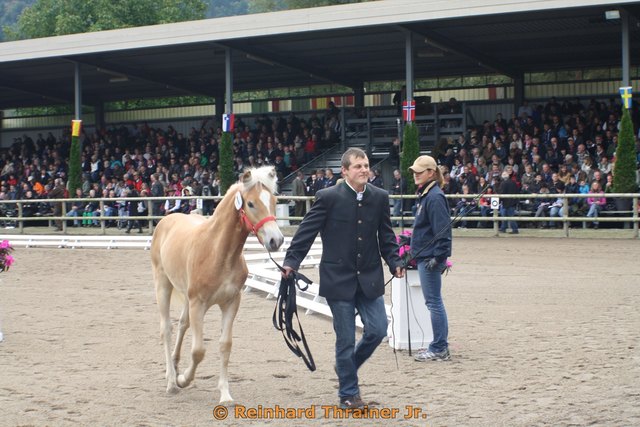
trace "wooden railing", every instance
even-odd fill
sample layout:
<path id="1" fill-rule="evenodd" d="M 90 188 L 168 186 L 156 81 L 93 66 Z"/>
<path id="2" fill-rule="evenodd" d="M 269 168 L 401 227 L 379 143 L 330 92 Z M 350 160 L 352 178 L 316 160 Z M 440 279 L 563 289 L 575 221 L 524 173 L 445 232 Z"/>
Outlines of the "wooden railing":
<path id="1" fill-rule="evenodd" d="M 24 233 L 25 227 L 36 222 L 45 222 L 52 227 L 56 221 L 61 221 L 63 232 L 66 232 L 70 221 L 97 221 L 100 234 L 106 234 L 107 222 L 116 221 L 126 222 L 130 220 L 143 221 L 148 228 L 148 233 L 153 234 L 154 222 L 164 217 L 162 212 L 155 212 L 153 202 L 161 202 L 163 205 L 166 200 L 179 199 L 184 203 L 196 199 L 219 201 L 222 197 L 218 196 L 210 197 L 189 196 L 189 197 L 140 197 L 129 199 L 121 198 L 115 199 L 103 198 L 10 200 L 0 200 L 0 227 L 18 229 L 19 233 Z M 553 222 L 562 224 L 562 228 L 568 237 L 570 225 L 594 222 L 594 218 L 573 214 L 569 209 L 570 199 L 583 199 L 594 196 L 591 194 L 520 194 L 516 195 L 484 195 L 485 198 L 497 197 L 502 200 L 507 198 L 520 200 L 514 217 L 502 217 L 497 210 L 492 210 L 491 216 L 480 216 L 479 208 L 465 215 L 465 220 L 488 224 L 497 236 L 500 221 L 511 221 L 533 223 Z M 626 229 L 633 229 L 633 237 L 639 238 L 639 224 L 638 203 L 640 193 L 609 193 L 601 196 L 609 200 L 631 200 L 630 208 L 622 210 L 617 209 L 601 211 L 597 219 L 598 223 L 622 223 Z M 105 203 L 118 203 L 123 206 L 129 200 L 136 202 L 143 200 L 148 208 L 148 214 L 141 216 L 131 216 L 127 214 L 114 216 L 105 216 Z M 278 201 L 277 220 L 287 225 L 291 221 L 301 221 L 302 217 L 289 216 L 289 205 L 296 201 L 305 201 L 308 212 L 314 197 L 298 197 L 282 195 L 277 197 Z M 527 207 L 535 205 L 535 200 L 542 199 L 554 200 L 558 198 L 564 199 L 561 217 L 535 217 L 535 212 Z M 68 206 L 71 202 L 85 204 L 90 202 L 98 204 L 99 216 L 83 217 L 72 217 L 67 215 L 69 211 Z M 402 221 L 406 224 L 412 223 L 414 218 L 410 211 L 405 211 L 406 216 L 392 216 L 390 220 L 394 222 Z M 25 214 L 25 206 L 43 204 L 51 209 L 38 209 L 38 214 L 32 215 Z M 455 200 L 463 198 L 472 199 L 475 195 L 447 195 L 448 199 Z M 56 204 L 62 204 L 61 216 L 54 216 L 52 208 Z M 391 195 L 391 202 L 398 198 L 415 200 L 415 195 L 395 196 Z M 452 220 L 454 215 L 452 210 Z"/>

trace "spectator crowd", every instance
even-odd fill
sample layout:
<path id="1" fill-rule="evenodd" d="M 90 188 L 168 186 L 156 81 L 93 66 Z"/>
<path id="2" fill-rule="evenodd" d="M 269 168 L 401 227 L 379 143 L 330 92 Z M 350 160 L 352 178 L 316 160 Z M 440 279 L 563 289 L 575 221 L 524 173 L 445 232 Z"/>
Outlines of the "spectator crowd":
<path id="1" fill-rule="evenodd" d="M 187 135 L 177 132 L 171 124 L 165 129 L 155 128 L 145 124 L 112 127 L 91 132 L 83 131 L 81 139 L 82 188 L 66 189 L 69 170 L 70 134 L 68 128 L 59 139 L 51 134 L 23 135 L 0 154 L 0 200 L 24 200 L 22 217 L 53 214 L 55 206 L 46 202 L 53 194 L 63 198 L 71 198 L 66 210 L 74 226 L 98 226 L 95 216 L 100 215 L 99 204 L 73 201 L 77 198 L 108 198 L 114 201 L 105 203 L 105 216 L 144 216 L 150 211 L 144 202 L 128 203 L 123 199 L 140 196 L 214 196 L 219 194 L 219 146 L 223 130 L 203 122 L 200 128 L 192 127 Z M 337 144 L 340 125 L 337 108 L 331 103 L 324 115 L 312 114 L 306 121 L 292 113 L 287 117 L 280 116 L 274 119 L 265 115 L 258 117 L 252 127 L 238 117 L 232 141 L 234 172 L 238 175 L 245 167 L 273 165 L 281 179 L 315 157 L 321 149 Z M 174 212 L 188 212 L 196 208 L 195 200 L 172 200 L 153 202 L 153 215 L 162 215 Z M 115 219 L 106 226 L 141 227 L 137 222 L 120 223 Z M 201 208 L 204 214 L 211 214 L 215 206 L 212 201 L 205 201 Z M 3 218 L 8 215 L 11 205 L 1 204 Z M 55 191 L 58 186 L 62 193 Z"/>
<path id="2" fill-rule="evenodd" d="M 485 121 L 482 126 L 471 128 L 468 137 L 464 135 L 442 141 L 436 148 L 437 160 L 445 175 L 445 194 L 476 194 L 488 185 L 490 193 L 529 194 L 594 194 L 585 198 L 570 198 L 568 206 L 564 207 L 570 216 L 587 216 L 595 218 L 584 226 L 598 227 L 597 216 L 608 202 L 604 194 L 612 192 L 613 173 L 622 106 L 612 98 L 608 103 L 592 100 L 585 105 L 579 98 L 558 102 L 553 96 L 548 102 L 533 107 L 526 102 L 507 120 L 498 113 L 493 121 Z M 563 216 L 564 197 L 555 199 L 532 198 L 519 203 L 519 208 L 529 210 L 536 217 L 548 217 L 549 221 L 535 222 L 540 227 L 560 226 L 559 222 L 552 221 L 553 217 Z M 476 201 L 470 197 L 449 199 L 454 213 L 464 209 L 467 213 L 478 210 L 482 216 L 488 216 L 490 211 L 486 200 Z M 640 146 L 636 137 L 637 162 L 640 166 Z M 504 185 L 504 180 L 510 180 L 514 185 Z"/>
<path id="3" fill-rule="evenodd" d="M 168 126 L 164 129 L 143 124 L 111 127 L 83 133 L 81 139 L 82 187 L 75 189 L 66 188 L 70 142 L 69 129 L 58 139 L 52 133 L 22 136 L 0 154 L 0 200 L 23 200 L 23 216 L 47 215 L 56 207 L 45 201 L 53 196 L 70 198 L 66 211 L 75 226 L 98 226 L 99 202 L 73 201 L 78 198 L 107 198 L 104 214 L 115 218 L 106 225 L 140 229 L 141 223 L 134 221 L 121 222 L 115 217 L 148 215 L 150 206 L 156 216 L 199 209 L 205 214 L 211 214 L 216 206 L 210 200 L 197 207 L 195 200 L 153 201 L 152 206 L 128 200 L 140 196 L 214 196 L 219 194 L 219 147 L 222 129 L 203 122 L 199 129 L 194 127 L 185 135 Z M 467 134 L 441 141 L 435 148 L 434 154 L 445 175 L 445 194 L 460 194 L 466 197 L 450 199 L 453 213 L 474 211 L 489 217 L 491 210 L 485 199 L 476 200 L 473 196 L 488 185 L 488 193 L 508 192 L 519 194 L 593 193 L 592 197 L 570 199 L 566 208 L 571 215 L 594 217 L 590 225 L 597 227 L 597 215 L 608 203 L 605 194 L 612 191 L 612 176 L 622 107 L 613 99 L 607 103 L 593 100 L 586 104 L 579 98 L 559 102 L 552 97 L 547 103 L 533 106 L 525 102 L 508 120 L 497 114 L 494 120 L 471 128 Z M 341 125 L 337 108 L 331 103 L 324 114 L 313 114 L 305 120 L 292 113 L 287 117 L 262 115 L 251 125 L 238 118 L 233 136 L 234 171 L 238 174 L 247 166 L 273 165 L 281 179 L 311 160 L 322 150 L 337 144 Z M 336 184 L 337 178 L 331 169 L 313 171 L 307 178 L 299 172 L 292 196 L 314 195 L 318 190 Z M 554 226 L 553 217 L 562 216 L 563 199 L 533 199 L 518 203 L 521 209 L 528 209 L 536 217 L 548 217 L 550 221 L 537 223 L 543 227 Z M 388 188 L 392 194 L 405 194 L 398 170 Z M 372 170 L 369 182 L 380 187 L 384 186 L 380 170 Z M 400 141 L 396 138 L 390 148 L 390 156 L 399 157 Z M 297 203 L 295 216 L 304 216 L 304 203 Z M 398 203 L 393 214 L 404 210 Z M 505 179 L 512 181 L 514 185 L 503 185 Z M 6 211 L 10 206 L 2 204 L 0 208 Z"/>

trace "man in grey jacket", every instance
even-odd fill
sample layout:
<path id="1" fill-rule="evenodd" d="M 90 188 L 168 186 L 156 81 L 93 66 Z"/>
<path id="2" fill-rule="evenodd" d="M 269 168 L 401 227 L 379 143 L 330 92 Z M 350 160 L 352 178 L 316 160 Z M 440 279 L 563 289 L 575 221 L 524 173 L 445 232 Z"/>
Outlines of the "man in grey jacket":
<path id="1" fill-rule="evenodd" d="M 364 406 L 358 384 L 357 369 L 369 358 L 387 333 L 387 320 L 383 296 L 384 292 L 384 278 L 381 255 L 395 277 L 403 277 L 404 273 L 390 219 L 389 197 L 387 192 L 367 183 L 369 164 L 366 154 L 358 148 L 350 148 L 342 156 L 341 167 L 343 181 L 336 185 L 316 192 L 316 200 L 300 225 L 287 252 L 284 262 L 285 276 L 298 269 L 319 232 L 324 246 L 320 267 L 320 296 L 325 297 L 333 315 L 333 324 L 336 335 L 336 362 L 335 369 L 339 379 L 339 391 L 340 403 L 343 408 L 359 408 Z M 356 308 L 364 325 L 364 333 L 361 340 L 355 345 L 355 318 Z"/>

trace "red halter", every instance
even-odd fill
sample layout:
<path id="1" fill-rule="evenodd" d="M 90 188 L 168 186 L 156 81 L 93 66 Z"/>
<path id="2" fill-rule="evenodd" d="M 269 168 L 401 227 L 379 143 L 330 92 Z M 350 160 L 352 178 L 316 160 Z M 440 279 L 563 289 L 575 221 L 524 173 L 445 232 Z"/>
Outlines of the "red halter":
<path id="1" fill-rule="evenodd" d="M 251 232 L 258 237 L 258 231 L 268 222 L 272 221 L 276 221 L 276 217 L 272 215 L 264 218 L 254 225 L 251 222 L 247 216 L 243 208 L 239 209 L 241 220 L 250 232 Z"/>

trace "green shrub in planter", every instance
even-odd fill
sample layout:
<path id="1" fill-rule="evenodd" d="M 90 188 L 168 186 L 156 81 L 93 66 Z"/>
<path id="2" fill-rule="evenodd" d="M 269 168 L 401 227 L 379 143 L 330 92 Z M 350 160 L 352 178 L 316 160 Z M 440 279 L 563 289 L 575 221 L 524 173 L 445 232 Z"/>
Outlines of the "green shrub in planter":
<path id="1" fill-rule="evenodd" d="M 623 109 L 623 116 L 620 125 L 620 130 L 618 136 L 618 143 L 615 156 L 616 159 L 613 171 L 614 175 L 613 180 L 613 193 L 632 193 L 637 191 L 636 174 L 637 165 L 634 133 L 634 129 L 629 110 Z"/>
<path id="2" fill-rule="evenodd" d="M 232 138 L 230 132 L 223 132 L 219 149 L 219 153 L 220 159 L 219 163 L 220 189 L 220 195 L 224 195 L 229 187 L 237 181 L 233 169 L 233 159 Z"/>
<path id="3" fill-rule="evenodd" d="M 416 158 L 420 156 L 419 136 L 418 127 L 412 122 L 405 124 L 403 135 L 403 143 L 400 158 L 400 167 L 402 175 L 407 185 L 407 194 L 414 194 L 416 190 L 415 185 L 411 171 L 408 168 L 412 165 Z"/>

